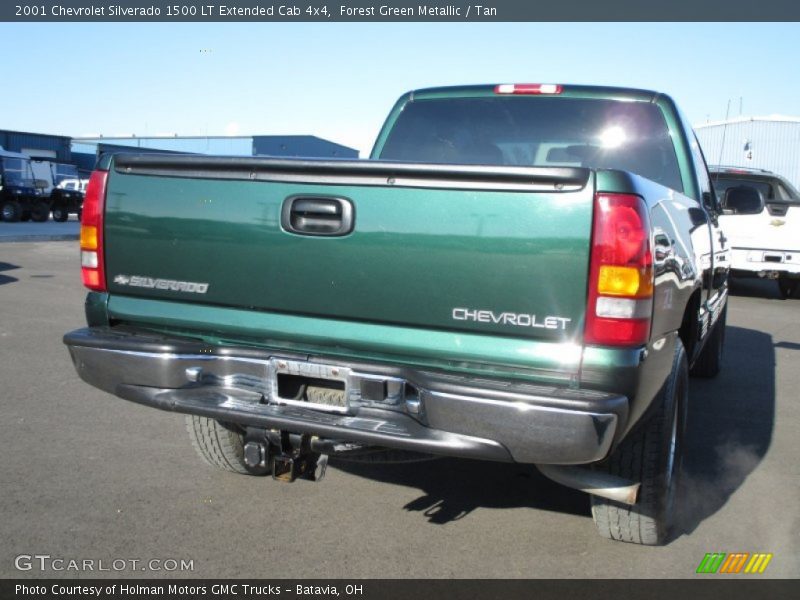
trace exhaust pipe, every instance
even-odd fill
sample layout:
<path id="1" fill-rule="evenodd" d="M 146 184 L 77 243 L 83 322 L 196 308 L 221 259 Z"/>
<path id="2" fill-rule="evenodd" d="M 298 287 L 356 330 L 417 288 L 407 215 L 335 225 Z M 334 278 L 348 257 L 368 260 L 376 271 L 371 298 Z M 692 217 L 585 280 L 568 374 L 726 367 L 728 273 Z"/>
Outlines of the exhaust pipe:
<path id="1" fill-rule="evenodd" d="M 536 466 L 540 472 L 548 478 L 567 487 L 629 505 L 634 505 L 637 500 L 638 492 L 641 484 L 609 474 L 580 467 L 556 465 L 537 465 Z"/>

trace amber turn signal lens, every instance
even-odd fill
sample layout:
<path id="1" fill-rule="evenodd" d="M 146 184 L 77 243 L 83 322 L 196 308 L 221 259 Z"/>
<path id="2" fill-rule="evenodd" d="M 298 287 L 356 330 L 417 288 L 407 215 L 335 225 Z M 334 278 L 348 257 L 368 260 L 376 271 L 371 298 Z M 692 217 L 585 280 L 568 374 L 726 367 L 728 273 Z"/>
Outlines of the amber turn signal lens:
<path id="1" fill-rule="evenodd" d="M 80 231 L 80 248 L 87 250 L 95 250 L 98 248 L 97 229 L 95 226 L 87 225 L 82 225 Z"/>

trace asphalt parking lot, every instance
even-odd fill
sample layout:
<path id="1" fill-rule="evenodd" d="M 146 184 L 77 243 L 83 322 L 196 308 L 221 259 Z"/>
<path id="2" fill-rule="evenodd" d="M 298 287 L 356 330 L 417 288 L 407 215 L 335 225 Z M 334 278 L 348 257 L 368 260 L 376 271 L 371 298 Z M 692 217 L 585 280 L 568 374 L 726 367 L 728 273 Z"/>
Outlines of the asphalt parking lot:
<path id="1" fill-rule="evenodd" d="M 692 381 L 686 495 L 682 511 L 682 533 L 666 547 L 650 548 L 605 541 L 595 533 L 587 496 L 553 484 L 528 467 L 448 459 L 400 465 L 360 465 L 333 463 L 322 483 L 299 481 L 291 485 L 217 471 L 201 463 L 192 449 L 182 416 L 144 408 L 109 396 L 79 381 L 61 341 L 62 333 L 85 324 L 76 242 L 0 243 L 0 382 L 3 391 L 0 425 L 0 577 L 84 577 L 91 574 L 15 569 L 15 556 L 41 554 L 70 559 L 192 560 L 192 572 L 94 572 L 98 576 L 426 578 L 587 577 L 691 578 L 706 552 L 769 552 L 775 555 L 763 577 L 798 577 L 800 569 L 800 299 L 781 301 L 772 282 L 746 282 L 736 286 L 730 305 L 724 371 L 716 381 Z"/>

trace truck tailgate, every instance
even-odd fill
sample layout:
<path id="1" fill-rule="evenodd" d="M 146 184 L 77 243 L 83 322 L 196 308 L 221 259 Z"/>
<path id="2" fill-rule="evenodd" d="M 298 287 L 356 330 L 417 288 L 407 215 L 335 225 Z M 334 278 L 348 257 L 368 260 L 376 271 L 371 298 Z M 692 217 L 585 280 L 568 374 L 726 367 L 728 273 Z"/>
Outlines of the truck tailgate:
<path id="1" fill-rule="evenodd" d="M 585 309 L 592 215 L 593 179 L 589 170 L 394 164 L 374 161 L 337 162 L 122 155 L 115 157 L 106 198 L 105 233 L 106 275 L 110 294 L 199 303 L 261 311 L 552 340 L 579 338 Z M 303 235 L 286 231 L 281 222 L 285 201 L 294 198 L 342 199 L 353 206 L 353 232 L 339 236 Z"/>

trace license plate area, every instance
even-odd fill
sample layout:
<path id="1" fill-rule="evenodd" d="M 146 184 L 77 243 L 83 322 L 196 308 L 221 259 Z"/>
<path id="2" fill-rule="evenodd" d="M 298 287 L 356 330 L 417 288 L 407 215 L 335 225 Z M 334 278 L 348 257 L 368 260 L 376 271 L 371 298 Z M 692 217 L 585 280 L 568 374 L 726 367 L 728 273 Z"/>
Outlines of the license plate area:
<path id="1" fill-rule="evenodd" d="M 279 404 L 291 405 L 344 414 L 349 412 L 350 380 L 350 368 L 305 362 L 279 359 L 272 359 L 269 366 L 270 372 L 271 402 Z"/>

